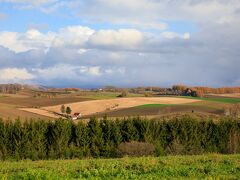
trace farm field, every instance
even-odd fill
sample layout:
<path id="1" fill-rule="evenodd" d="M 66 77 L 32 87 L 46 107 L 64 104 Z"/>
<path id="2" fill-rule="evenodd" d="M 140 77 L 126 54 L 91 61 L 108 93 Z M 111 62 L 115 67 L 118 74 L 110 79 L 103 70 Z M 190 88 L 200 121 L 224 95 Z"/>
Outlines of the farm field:
<path id="1" fill-rule="evenodd" d="M 10 162 L 6 161 L 0 163 L 0 175 L 1 179 L 161 179 L 217 179 L 240 179 L 240 155 L 230 155 L 208 154 L 210 155 L 188 156 L 177 156 L 155 157 L 130 158 L 126 157 L 118 159 L 96 159 L 74 160 L 60 160 L 38 161 L 28 161 Z"/>
<path id="2" fill-rule="evenodd" d="M 189 99 L 180 98 L 168 97 L 133 97 L 131 98 L 121 98 L 106 100 L 94 100 L 75 103 L 65 104 L 65 106 L 69 106 L 73 110 L 73 114 L 75 112 L 81 112 L 83 116 L 92 115 L 98 113 L 115 110 L 129 108 L 146 104 L 184 104 L 196 102 L 198 102 L 201 100 Z M 39 109 L 28 108 L 22 109 L 29 112 L 35 111 L 34 112 L 41 115 L 44 113 L 44 115 L 45 115 L 50 112 L 50 116 L 51 112 L 60 113 L 60 109 L 61 105 L 56 105 L 58 106 L 53 106 L 43 107 Z"/>
<path id="3" fill-rule="evenodd" d="M 225 97 L 236 98 L 240 98 L 240 93 L 228 93 L 230 94 L 224 93 L 226 94 L 209 94 L 209 96 L 218 97 Z"/>
<path id="4" fill-rule="evenodd" d="M 165 115 L 171 113 L 187 113 L 196 112 L 209 114 L 220 115 L 224 113 L 224 108 L 236 103 L 240 103 L 240 99 L 237 95 L 237 92 L 233 98 L 230 93 L 229 96 L 216 95 L 212 95 L 206 98 L 183 97 L 179 96 L 159 97 L 160 96 L 152 97 L 142 97 L 144 94 L 137 94 L 129 93 L 127 98 L 118 98 L 119 92 L 106 92 L 84 91 L 64 93 L 65 92 L 59 93 L 54 97 L 34 97 L 34 92 L 26 91 L 16 94 L 0 94 L 0 116 L 4 119 L 15 119 L 19 117 L 22 119 L 32 119 L 30 118 L 39 119 L 48 119 L 57 118 L 61 117 L 55 113 L 59 113 L 60 107 L 63 104 L 72 108 L 72 113 L 79 112 L 83 114 L 85 119 L 93 115 L 101 117 L 106 115 L 112 117 L 135 116 L 152 116 Z"/>
<path id="5" fill-rule="evenodd" d="M 57 117 L 50 114 L 47 112 L 39 114 L 35 113 L 35 111 L 23 111 L 24 108 L 39 108 L 43 106 L 48 106 L 59 105 L 69 103 L 79 102 L 84 101 L 98 99 L 107 99 L 116 98 L 116 96 L 120 94 L 119 93 L 97 92 L 88 92 L 66 93 L 61 93 L 57 95 L 58 96 L 52 98 L 44 97 L 33 97 L 33 92 L 29 91 L 25 91 L 17 94 L 0 94 L 0 117 L 4 119 L 15 119 L 19 117 L 21 117 L 21 119 L 29 119 L 33 118 L 36 119 L 40 118 L 42 119 L 51 118 Z M 135 94 L 130 94 L 130 96 L 138 96 Z"/>
<path id="6" fill-rule="evenodd" d="M 48 119 L 48 117 L 46 116 L 39 115 L 17 109 L 14 105 L 8 104 L 6 104 L 0 103 L 0 117 L 4 119 L 15 119 L 19 117 L 24 120 L 25 119 L 37 119 L 41 118 Z"/>
<path id="7" fill-rule="evenodd" d="M 107 115 L 109 117 L 114 117 L 141 116 L 152 116 L 157 117 L 155 116 L 169 115 L 173 113 L 175 114 L 178 113 L 202 113 L 210 115 L 220 115 L 224 113 L 224 111 L 220 104 L 218 107 L 212 106 L 197 105 L 193 103 L 188 103 L 190 104 L 181 104 L 177 105 L 165 104 L 147 104 L 145 105 L 128 108 L 111 111 L 107 112 L 99 113 L 95 114 L 96 117 L 103 117 Z"/>
<path id="8" fill-rule="evenodd" d="M 196 112 L 208 114 L 218 115 L 222 115 L 224 112 L 224 108 L 228 107 L 232 105 L 240 102 L 240 99 L 236 98 L 223 98 L 219 97 L 209 98 L 178 97 L 171 96 L 173 97 L 139 97 L 106 99 L 94 100 L 74 103 L 64 104 L 70 107 L 75 112 L 81 112 L 84 118 L 88 118 L 93 115 L 97 117 L 102 117 L 106 115 L 110 117 L 143 116 L 153 116 L 164 115 L 174 113 L 191 113 Z M 52 113 L 60 113 L 60 108 L 61 104 L 56 106 L 43 107 L 40 109 L 36 109 L 30 108 L 22 109 L 28 112 L 35 112 L 36 114 L 43 115 L 43 114 L 50 117 L 60 117 Z"/>
<path id="9" fill-rule="evenodd" d="M 202 98 L 198 97 L 180 96 L 179 98 L 195 99 L 207 101 L 209 101 L 223 103 L 234 103 L 232 104 L 240 103 L 240 98 L 234 97 L 236 98 L 231 97 L 227 97 L 215 96 L 213 97 L 209 96 L 211 97 L 206 97 Z"/>
<path id="10" fill-rule="evenodd" d="M 0 97 L 0 117 L 4 119 L 9 119 L 7 118 L 14 119 L 20 117 L 23 119 L 28 118 L 26 119 L 35 118 L 43 118 L 45 119 L 52 116 L 46 116 L 43 114 L 39 114 L 29 111 L 30 112 L 24 111 L 22 111 L 21 108 L 30 108 L 35 107 L 40 108 L 38 107 L 45 106 L 54 105 L 72 102 L 78 102 L 86 100 L 88 100 L 87 98 L 71 97 L 73 98 L 69 97 L 51 98 L 53 99 L 45 98 L 36 98 L 28 97 L 2 96 L 4 97 Z"/>
<path id="11" fill-rule="evenodd" d="M 101 92 L 88 91 L 84 92 L 76 93 L 76 96 L 78 96 L 82 97 L 96 100 L 107 99 L 113 99 L 118 98 L 116 97 L 120 95 L 120 93 L 118 92 Z M 142 97 L 145 95 L 141 94 L 128 93 L 128 97 Z"/>

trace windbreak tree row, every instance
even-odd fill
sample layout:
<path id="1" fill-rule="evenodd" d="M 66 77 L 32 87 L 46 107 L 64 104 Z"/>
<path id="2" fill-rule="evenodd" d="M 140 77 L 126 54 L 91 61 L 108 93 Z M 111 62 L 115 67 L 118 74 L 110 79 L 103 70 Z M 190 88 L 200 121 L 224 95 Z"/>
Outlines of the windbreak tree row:
<path id="1" fill-rule="evenodd" d="M 45 121 L 41 120 L 29 121 L 23 123 L 19 120 L 6 122 L 0 120 L 0 160 L 16 159 L 14 160 L 27 159 L 37 160 L 42 159 L 62 159 L 92 157 L 117 157 L 121 156 L 118 148 L 121 143 L 128 142 L 140 142 L 151 143 L 155 148 L 155 155 L 185 154 L 220 153 L 240 153 L 240 120 L 231 118 L 223 118 L 217 122 L 210 119 L 205 119 L 189 116 L 174 117 L 170 120 L 159 119 L 151 120 L 139 118 L 127 118 L 119 120 L 115 119 L 108 120 L 105 118 L 98 120 L 92 117 L 88 123 L 79 122 L 74 124 L 72 121 L 60 119 L 55 121 Z"/>

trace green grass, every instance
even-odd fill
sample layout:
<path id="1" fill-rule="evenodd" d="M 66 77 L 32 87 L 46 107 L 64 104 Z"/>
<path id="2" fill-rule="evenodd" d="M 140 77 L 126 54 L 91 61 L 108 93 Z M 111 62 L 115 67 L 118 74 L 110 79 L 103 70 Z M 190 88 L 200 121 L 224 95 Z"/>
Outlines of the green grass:
<path id="1" fill-rule="evenodd" d="M 143 104 L 145 105 L 135 106 L 138 108 L 155 108 L 166 107 L 173 106 L 177 106 L 177 104 Z"/>
<path id="2" fill-rule="evenodd" d="M 223 155 L 211 154 L 213 155 L 189 156 L 173 156 L 154 158 L 156 157 L 128 158 L 128 157 L 120 159 L 97 159 L 75 160 L 65 160 L 43 161 L 31 161 L 9 162 L 0 162 L 0 178 L 3 179 L 180 179 L 223 179 L 240 179 L 240 155 Z"/>
<path id="3" fill-rule="evenodd" d="M 9 96 L 1 95 L 0 94 L 0 98 L 5 98 Z"/>
<path id="4" fill-rule="evenodd" d="M 84 92 L 84 95 L 82 97 L 94 99 L 98 100 L 105 99 L 111 99 L 118 98 L 116 97 L 122 93 L 116 92 Z M 127 97 L 142 97 L 145 95 L 139 94 L 128 93 Z"/>
<path id="5" fill-rule="evenodd" d="M 182 107 L 205 107 L 211 109 L 221 109 L 221 107 L 212 106 L 209 104 L 202 104 L 198 103 L 200 104 L 194 103 L 189 103 L 185 104 L 146 104 L 138 106 L 135 107 L 138 108 L 157 108 L 172 107 L 177 107 L 175 106 Z"/>
<path id="6" fill-rule="evenodd" d="M 180 96 L 180 98 L 196 99 L 207 101 L 210 101 L 224 103 L 231 103 L 233 104 L 240 103 L 240 98 L 233 98 L 217 97 L 202 98 L 196 97 L 184 96 Z"/>

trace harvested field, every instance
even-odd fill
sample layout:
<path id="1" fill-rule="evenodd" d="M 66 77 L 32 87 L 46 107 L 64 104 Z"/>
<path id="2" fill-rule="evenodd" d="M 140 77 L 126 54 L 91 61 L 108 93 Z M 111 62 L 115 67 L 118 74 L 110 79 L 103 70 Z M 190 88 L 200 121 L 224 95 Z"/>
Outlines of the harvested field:
<path id="1" fill-rule="evenodd" d="M 50 106 L 62 104 L 68 103 L 86 101 L 90 99 L 78 97 L 69 97 L 51 98 L 42 98 L 24 97 L 19 98 L 13 97 L 2 97 L 0 100 L 1 103 L 14 105 L 18 107 L 29 107 L 27 108 L 33 107 L 46 106 Z"/>
<path id="2" fill-rule="evenodd" d="M 27 111 L 23 111 L 15 108 L 15 107 L 11 105 L 3 104 L 0 103 L 0 118 L 2 118 L 6 120 L 6 119 L 10 119 L 13 120 L 19 117 L 21 118 L 21 120 L 29 119 L 33 118 L 31 119 L 39 119 L 39 118 L 43 119 L 43 118 L 45 119 L 50 117 L 51 116 L 46 116 L 38 114 L 35 114 Z"/>
<path id="3" fill-rule="evenodd" d="M 52 98 L 42 97 L 38 97 L 36 98 L 29 95 L 29 96 L 21 94 L 6 94 L 0 93 L 0 118 L 13 120 L 19 117 L 24 120 L 25 119 L 31 119 L 29 118 L 37 119 L 42 118 L 40 119 L 54 118 L 58 117 L 53 114 L 43 110 L 42 111 L 41 113 L 36 113 L 34 108 L 38 109 L 37 111 L 39 111 L 39 107 L 46 106 L 50 106 L 68 103 L 78 102 L 85 101 L 89 100 L 89 98 L 76 97 L 68 96 L 64 96 Z"/>
<path id="4" fill-rule="evenodd" d="M 19 110 L 26 112 L 29 112 L 34 114 L 48 117 L 55 118 L 59 118 L 62 116 L 59 116 L 53 113 L 43 109 L 31 108 L 20 108 Z"/>
<path id="5" fill-rule="evenodd" d="M 4 93 L 0 93 L 0 98 L 3 97 L 8 97 L 19 98 L 23 98 L 28 97 L 30 96 L 19 94 L 10 94 Z"/>
<path id="6" fill-rule="evenodd" d="M 83 115 L 89 115 L 97 113 L 110 111 L 115 110 L 128 108 L 142 105 L 147 104 L 182 104 L 189 103 L 198 102 L 201 100 L 191 99 L 178 98 L 168 97 L 157 97 L 151 98 L 143 97 L 140 97 L 136 98 L 121 98 L 115 99 L 101 100 L 97 100 L 87 101 L 75 103 L 65 104 L 65 106 L 67 106 L 71 107 L 72 111 L 72 113 L 77 112 L 83 113 L 81 114 Z M 38 114 L 42 115 L 43 111 L 41 110 L 46 110 L 50 112 L 53 112 L 60 113 L 60 109 L 61 105 L 56 105 L 58 106 L 52 106 L 44 107 L 40 109 L 24 109 L 27 111 L 31 112 L 33 111 Z M 44 115 L 46 115 L 45 112 L 47 111 L 44 111 Z M 53 113 L 50 115 L 54 115 Z"/>

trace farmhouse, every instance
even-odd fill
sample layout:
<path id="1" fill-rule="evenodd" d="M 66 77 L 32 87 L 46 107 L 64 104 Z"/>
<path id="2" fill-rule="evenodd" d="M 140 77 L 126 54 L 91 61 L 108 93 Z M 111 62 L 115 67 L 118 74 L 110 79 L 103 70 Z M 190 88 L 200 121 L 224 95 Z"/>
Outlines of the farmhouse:
<path id="1" fill-rule="evenodd" d="M 81 113 L 74 113 L 72 117 L 72 120 L 76 120 L 80 118 L 82 116 Z"/>

